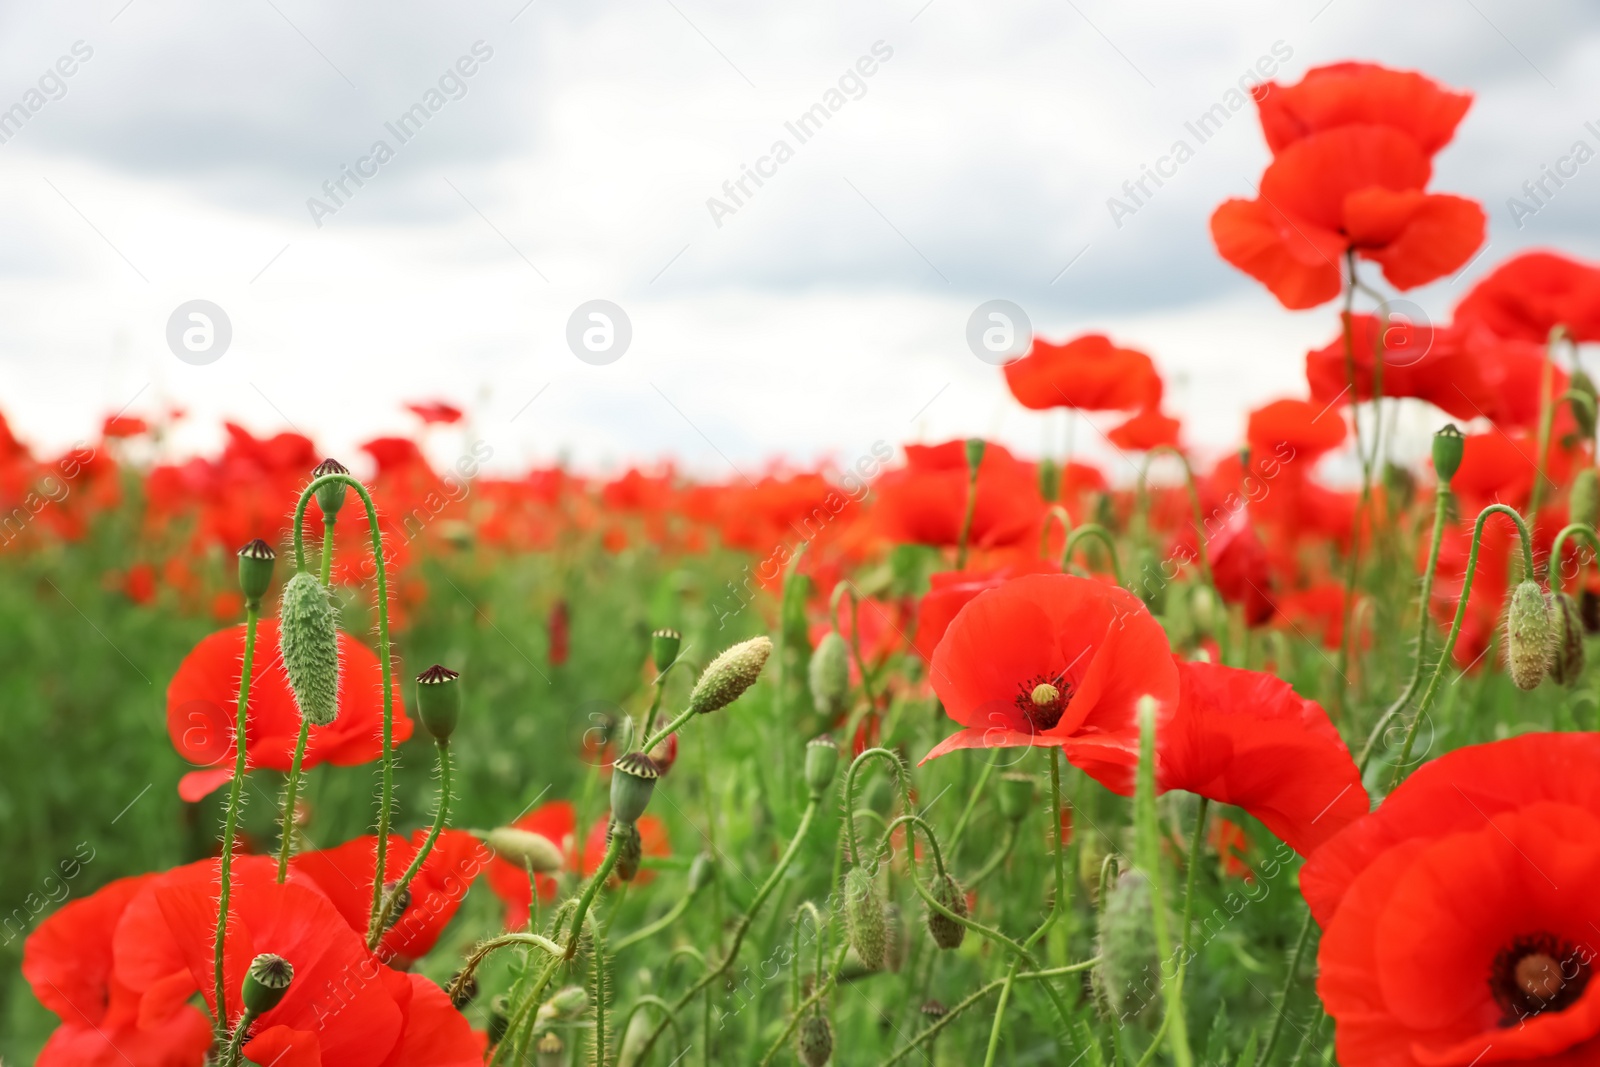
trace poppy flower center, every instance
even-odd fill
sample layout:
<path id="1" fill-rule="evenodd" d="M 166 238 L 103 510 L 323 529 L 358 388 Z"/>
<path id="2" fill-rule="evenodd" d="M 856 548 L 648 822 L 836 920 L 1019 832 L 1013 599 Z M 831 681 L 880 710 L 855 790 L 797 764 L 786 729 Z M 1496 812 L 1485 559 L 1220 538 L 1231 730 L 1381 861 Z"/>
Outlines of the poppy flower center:
<path id="1" fill-rule="evenodd" d="M 1492 994 L 1504 1014 L 1500 1024 L 1504 1027 L 1517 1025 L 1529 1018 L 1547 1011 L 1561 1011 L 1573 1004 L 1582 994 L 1590 978 L 1589 954 L 1573 944 L 1546 933 L 1517 938 L 1497 955 L 1491 967 L 1489 983 Z"/>
<path id="2" fill-rule="evenodd" d="M 1039 675 L 1019 684 L 1019 691 L 1014 703 L 1035 730 L 1046 731 L 1057 725 L 1071 699 L 1073 687 L 1060 676 L 1052 677 Z"/>

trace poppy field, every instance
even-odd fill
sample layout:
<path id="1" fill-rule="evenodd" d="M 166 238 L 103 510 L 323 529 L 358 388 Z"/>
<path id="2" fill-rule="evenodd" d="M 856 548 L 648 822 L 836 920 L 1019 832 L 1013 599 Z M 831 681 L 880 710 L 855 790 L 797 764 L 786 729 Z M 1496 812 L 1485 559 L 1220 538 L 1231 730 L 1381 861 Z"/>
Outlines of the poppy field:
<path id="1" fill-rule="evenodd" d="M 1290 309 L 1325 316 L 1326 343 L 1304 354 L 1305 390 L 1255 408 L 1220 459 L 1189 450 L 1156 354 L 1100 333 L 1045 338 L 994 371 L 1025 410 L 1107 413 L 1115 467 L 1067 454 L 1024 456 L 983 438 L 883 444 L 852 465 L 774 466 L 757 479 L 701 480 L 663 464 L 601 477 L 565 467 L 491 471 L 470 447 L 452 469 L 430 463 L 425 444 L 471 421 L 444 400 L 411 405 L 416 430 L 332 459 L 297 431 L 258 436 L 233 423 L 215 454 L 152 460 L 169 424 L 118 413 L 94 440 L 49 456 L 0 425 L 0 790 L 0 1059 L 45 1065 L 415 1067 L 720 1064 L 1457 1067 L 1600 1062 L 1600 774 L 1597 392 L 1582 359 L 1600 335 L 1600 267 L 1552 249 L 1494 259 L 1435 323 L 1400 315 L 1397 295 L 1465 270 L 1486 247 L 1486 214 L 1470 194 L 1431 188 L 1434 156 L 1471 131 L 1471 94 L 1418 73 L 1350 61 L 1254 90 L 1269 165 L 1208 219 L 1216 253 Z M 1433 420 L 1429 462 L 1396 461 L 1397 410 Z"/>

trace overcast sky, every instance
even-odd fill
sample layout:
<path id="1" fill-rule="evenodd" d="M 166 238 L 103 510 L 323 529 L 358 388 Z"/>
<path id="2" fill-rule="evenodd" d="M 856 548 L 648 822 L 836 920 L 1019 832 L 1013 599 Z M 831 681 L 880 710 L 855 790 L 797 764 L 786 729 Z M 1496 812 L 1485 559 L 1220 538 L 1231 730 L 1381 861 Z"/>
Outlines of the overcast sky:
<path id="1" fill-rule="evenodd" d="M 771 457 L 853 459 L 873 444 L 989 434 L 1032 454 L 1066 436 L 1066 421 L 1023 411 L 965 343 L 966 320 L 983 300 L 1012 299 L 1051 340 L 1097 329 L 1156 358 L 1190 442 L 1213 453 L 1237 440 L 1248 407 L 1303 390 L 1303 353 L 1334 336 L 1333 308 L 1291 314 L 1214 254 L 1205 224 L 1218 202 L 1250 193 L 1268 156 L 1252 107 L 1234 115 L 1202 145 L 1185 128 L 1263 60 L 1289 81 L 1320 63 L 1359 57 L 1423 71 L 1478 98 L 1438 163 L 1433 188 L 1480 198 L 1490 214 L 1490 248 L 1459 277 L 1407 295 L 1439 318 L 1474 278 L 1517 248 L 1541 244 L 1600 259 L 1600 162 L 1591 162 L 1532 218 L 1514 220 L 1506 200 L 1581 139 L 1599 149 L 1600 10 L 1580 0 L 1313 0 L 1201 3 L 822 0 L 800 5 L 721 0 L 375 2 L 103 0 L 41 4 L 2 0 L 0 19 L 0 113 L 0 183 L 0 407 L 24 438 L 54 447 L 91 432 L 108 412 L 190 411 L 176 449 L 210 447 L 224 417 L 263 432 L 293 425 L 339 455 L 367 436 L 410 428 L 401 401 L 442 397 L 470 409 L 470 429 L 505 467 L 567 455 L 589 469 L 671 457 L 713 478 L 752 474 Z M 568 318 L 593 298 L 624 308 L 633 340 L 616 362 L 591 366 L 567 347 Z M 182 361 L 168 346 L 168 318 L 196 298 L 220 306 L 232 327 L 228 350 L 205 366 Z M 1114 220 L 1106 202 L 1183 137 L 1196 152 L 1134 214 Z M 838 108 L 802 141 L 786 124 L 830 101 Z M 1079 451 L 1104 449 L 1093 423 L 1072 430 Z M 768 175 L 728 197 L 748 166 Z M 447 434 L 433 443 L 444 454 L 464 443 Z"/>

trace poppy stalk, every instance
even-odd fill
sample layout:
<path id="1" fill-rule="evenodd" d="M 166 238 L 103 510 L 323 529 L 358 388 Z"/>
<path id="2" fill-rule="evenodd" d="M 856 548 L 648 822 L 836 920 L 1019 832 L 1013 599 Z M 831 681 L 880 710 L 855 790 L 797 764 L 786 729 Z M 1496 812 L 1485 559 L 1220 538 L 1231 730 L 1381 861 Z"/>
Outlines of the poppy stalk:
<path id="1" fill-rule="evenodd" d="M 965 449 L 967 464 L 969 470 L 967 500 L 959 538 L 956 563 L 956 570 L 964 570 L 968 549 L 968 545 L 977 505 L 977 484 L 979 473 L 987 443 L 981 438 L 973 438 L 966 441 Z"/>
<path id="2" fill-rule="evenodd" d="M 246 602 L 246 636 L 236 715 L 235 740 L 236 753 L 234 774 L 229 789 L 219 874 L 218 918 L 214 942 L 215 1002 L 218 1007 L 215 1022 L 218 1041 L 226 1041 L 231 1037 L 225 1013 L 224 953 L 232 883 L 231 864 L 241 799 L 242 784 L 246 768 L 247 747 L 245 740 L 247 729 L 247 710 L 257 628 L 260 612 L 260 597 Z"/>
<path id="3" fill-rule="evenodd" d="M 1155 806 L 1155 753 L 1157 704 L 1152 697 L 1144 697 L 1138 709 L 1140 732 L 1140 758 L 1137 771 L 1135 801 L 1135 838 L 1138 863 L 1150 881 L 1153 899 L 1152 926 L 1160 958 L 1164 961 L 1173 959 L 1163 886 L 1161 834 Z M 1191 1067 L 1192 1061 L 1182 1003 L 1181 972 L 1175 970 L 1169 978 L 1163 965 L 1160 969 L 1166 1009 L 1161 1027 L 1145 1057 L 1159 1044 L 1164 1032 L 1177 1067 Z"/>
<path id="4" fill-rule="evenodd" d="M 1559 323 L 1551 328 L 1544 351 L 1540 389 L 1540 411 L 1538 427 L 1536 470 L 1529 503 L 1529 515 L 1536 519 L 1542 496 L 1544 483 L 1548 480 L 1545 470 L 1556 405 L 1552 392 L 1554 373 L 1555 349 L 1561 341 L 1569 336 L 1565 327 Z"/>

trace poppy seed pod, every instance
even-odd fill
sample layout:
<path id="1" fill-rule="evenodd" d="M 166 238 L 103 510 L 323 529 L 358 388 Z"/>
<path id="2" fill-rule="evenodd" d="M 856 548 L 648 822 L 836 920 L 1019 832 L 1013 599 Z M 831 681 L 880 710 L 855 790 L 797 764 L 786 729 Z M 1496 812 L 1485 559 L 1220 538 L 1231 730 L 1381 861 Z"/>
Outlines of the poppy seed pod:
<path id="1" fill-rule="evenodd" d="M 647 807 L 660 772 L 655 762 L 642 752 L 631 752 L 617 759 L 614 764 L 611 785 L 611 806 L 613 817 L 624 824 L 634 824 Z"/>
<path id="2" fill-rule="evenodd" d="M 1516 586 L 1511 597 L 1506 620 L 1507 663 L 1509 675 L 1516 687 L 1531 691 L 1541 683 L 1549 664 L 1554 637 L 1554 620 L 1551 603 L 1533 580 L 1524 580 Z"/>
<path id="3" fill-rule="evenodd" d="M 829 735 L 821 735 L 807 743 L 804 765 L 804 773 L 811 798 L 818 801 L 824 795 L 834 779 L 839 757 L 838 748 Z"/>
<path id="4" fill-rule="evenodd" d="M 808 669 L 808 682 L 813 702 L 818 712 L 831 718 L 842 711 L 848 694 L 849 684 L 849 652 L 847 642 L 837 630 L 830 629 L 819 642 L 811 658 Z"/>
<path id="5" fill-rule="evenodd" d="M 651 634 L 651 651 L 653 665 L 658 674 L 662 673 L 676 661 L 680 651 L 682 638 L 679 631 L 665 628 L 656 630 Z"/>
<path id="6" fill-rule="evenodd" d="M 1600 520 L 1600 474 L 1594 467 L 1584 467 L 1575 475 L 1569 494 L 1569 521 L 1584 523 L 1592 527 Z"/>
<path id="7" fill-rule="evenodd" d="M 833 1048 L 833 1039 L 830 1025 L 826 1017 L 821 1015 L 809 1015 L 801 1022 L 797 1037 L 797 1049 L 800 1060 L 808 1067 L 823 1067 L 829 1061 Z"/>
<path id="8" fill-rule="evenodd" d="M 282 658 L 299 711 L 305 720 L 315 726 L 326 726 L 336 718 L 339 669 L 336 622 L 328 593 L 314 574 L 301 570 L 286 583 L 282 594 L 280 632 Z"/>
<path id="9" fill-rule="evenodd" d="M 929 908 L 927 916 L 927 926 L 933 940 L 940 949 L 949 950 L 959 948 L 964 939 L 965 927 L 937 910 Z M 931 894 L 942 906 L 958 916 L 965 918 L 968 912 L 965 892 L 952 876 L 945 874 L 935 878 Z"/>
<path id="10" fill-rule="evenodd" d="M 1105 1005 L 1113 1015 L 1126 1017 L 1143 1009 L 1152 993 L 1144 986 L 1149 973 L 1156 973 L 1158 954 L 1152 930 L 1153 898 L 1150 884 L 1145 875 L 1134 869 L 1120 875 L 1110 889 L 1100 911 L 1098 927 L 1098 953 L 1102 961 L 1094 970 L 1095 985 Z"/>
<path id="11" fill-rule="evenodd" d="M 1012 822 L 1018 822 L 1027 814 L 1034 804 L 1036 789 L 1034 776 L 1019 772 L 1007 772 L 1002 774 L 997 794 L 999 808 L 1004 818 Z"/>
<path id="12" fill-rule="evenodd" d="M 1572 597 L 1563 592 L 1558 591 L 1551 594 L 1551 607 L 1555 629 L 1555 637 L 1549 665 L 1550 676 L 1557 683 L 1570 688 L 1576 684 L 1583 671 L 1585 658 L 1583 642 L 1584 630 L 1580 610 Z"/>
<path id="13" fill-rule="evenodd" d="M 1464 452 L 1464 436 L 1452 423 L 1446 425 L 1434 434 L 1432 444 L 1432 459 L 1436 474 L 1442 484 L 1448 484 L 1454 477 L 1460 466 Z"/>
<path id="14" fill-rule="evenodd" d="M 238 578 L 241 590 L 248 604 L 257 608 L 270 585 L 274 567 L 275 553 L 265 541 L 258 538 L 249 542 L 238 550 Z"/>
<path id="15" fill-rule="evenodd" d="M 968 468 L 971 477 L 975 478 L 986 452 L 987 442 L 981 438 L 970 438 L 965 440 L 965 454 Z"/>
<path id="16" fill-rule="evenodd" d="M 559 846 L 542 835 L 515 827 L 505 826 L 486 831 L 473 831 L 474 835 L 483 841 L 500 857 L 523 869 L 530 867 L 537 873 L 549 874 L 562 869 L 563 859 Z"/>
<path id="17" fill-rule="evenodd" d="M 269 1012 L 281 1002 L 293 979 L 294 969 L 287 959 L 268 953 L 255 956 L 248 969 L 241 990 L 242 999 L 246 1009 L 256 1016 Z"/>
<path id="18" fill-rule="evenodd" d="M 326 521 L 334 519 L 345 501 L 348 484 L 341 481 L 328 483 L 316 489 L 314 495 Z M 334 459 L 326 458 L 311 471 L 313 480 L 336 474 L 349 475 L 348 469 Z"/>
<path id="19" fill-rule="evenodd" d="M 752 686 L 758 678 L 772 650 L 772 643 L 768 637 L 760 636 L 727 648 L 713 659 L 697 681 L 690 694 L 689 705 L 692 710 L 702 714 L 713 712 L 730 704 Z"/>
<path id="20" fill-rule="evenodd" d="M 637 876 L 642 860 L 642 837 L 635 823 L 621 823 L 613 819 L 607 828 L 608 848 L 613 834 L 621 834 L 621 844 L 613 871 L 622 882 L 630 882 Z"/>
<path id="21" fill-rule="evenodd" d="M 880 970 L 884 963 L 886 944 L 886 919 L 883 901 L 879 898 L 871 874 L 864 867 L 856 866 L 849 871 L 844 881 L 845 911 L 850 946 L 854 948 L 863 965 L 870 970 Z"/>
<path id="22" fill-rule="evenodd" d="M 459 673 L 436 664 L 417 676 L 417 709 L 424 726 L 440 744 L 445 744 L 457 726 L 461 705 Z"/>

